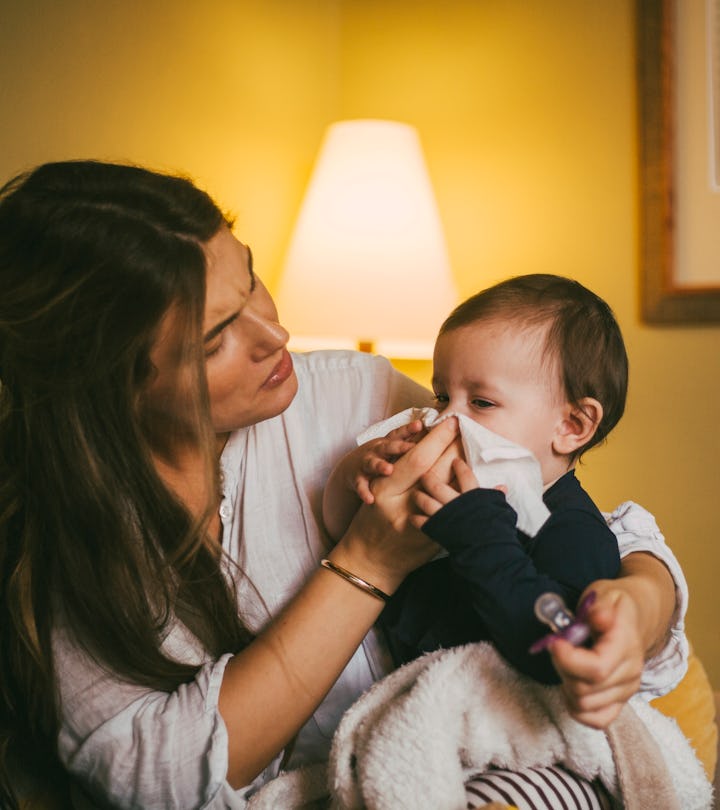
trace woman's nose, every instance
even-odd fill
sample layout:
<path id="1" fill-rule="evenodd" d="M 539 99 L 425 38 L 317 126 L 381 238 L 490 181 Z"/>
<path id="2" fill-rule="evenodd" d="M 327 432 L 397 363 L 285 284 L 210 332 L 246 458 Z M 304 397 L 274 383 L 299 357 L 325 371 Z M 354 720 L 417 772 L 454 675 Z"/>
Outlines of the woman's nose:
<path id="1" fill-rule="evenodd" d="M 259 360 L 285 346 L 290 338 L 287 330 L 275 320 L 264 316 L 258 312 L 248 308 L 242 313 L 251 338 L 252 344 L 251 355 L 253 360 Z"/>

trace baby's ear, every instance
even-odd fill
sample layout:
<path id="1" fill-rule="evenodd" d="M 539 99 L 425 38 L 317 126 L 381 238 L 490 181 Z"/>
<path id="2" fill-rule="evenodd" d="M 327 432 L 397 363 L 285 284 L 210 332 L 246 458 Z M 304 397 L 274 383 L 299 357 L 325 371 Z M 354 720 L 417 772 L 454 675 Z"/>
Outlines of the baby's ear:
<path id="1" fill-rule="evenodd" d="M 553 444 L 553 450 L 560 455 L 571 455 L 584 446 L 592 439 L 603 417 L 603 408 L 599 401 L 590 397 L 585 397 L 575 405 L 568 404 L 565 415 L 557 427 Z"/>

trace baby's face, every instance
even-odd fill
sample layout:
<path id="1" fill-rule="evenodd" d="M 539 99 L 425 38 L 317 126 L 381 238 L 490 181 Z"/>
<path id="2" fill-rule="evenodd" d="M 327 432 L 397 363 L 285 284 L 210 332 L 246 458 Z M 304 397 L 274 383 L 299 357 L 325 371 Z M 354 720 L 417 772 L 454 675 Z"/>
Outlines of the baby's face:
<path id="1" fill-rule="evenodd" d="M 566 418 L 569 406 L 562 393 L 557 368 L 542 357 L 546 326 L 527 326 L 497 319 L 477 322 L 452 330 L 438 338 L 434 354 L 433 387 L 440 410 L 448 410 L 466 415 L 490 430 L 532 451 L 541 465 L 544 483 L 550 483 L 567 469 L 567 464 L 553 449 L 553 443 Z"/>

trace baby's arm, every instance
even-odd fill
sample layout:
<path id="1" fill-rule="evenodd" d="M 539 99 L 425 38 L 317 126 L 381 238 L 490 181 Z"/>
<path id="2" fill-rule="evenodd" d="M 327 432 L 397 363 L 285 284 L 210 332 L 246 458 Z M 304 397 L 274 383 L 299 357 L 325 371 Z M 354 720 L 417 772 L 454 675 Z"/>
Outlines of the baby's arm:
<path id="1" fill-rule="evenodd" d="M 431 516 L 422 529 L 448 551 L 453 575 L 475 618 L 477 637 L 490 638 L 505 657 L 518 669 L 537 680 L 547 683 L 559 682 L 559 678 L 547 653 L 531 654 L 528 648 L 547 631 L 533 614 L 536 598 L 547 591 L 559 594 L 572 609 L 584 588 L 596 578 L 616 576 L 619 563 L 616 541 L 599 514 L 581 509 L 586 497 L 578 499 L 578 508 L 566 506 L 553 514 L 535 539 L 529 544 L 522 543 L 516 532 L 516 514 L 500 493 L 478 488 L 474 475 L 465 462 L 455 461 L 454 466 L 458 489 L 432 480 L 430 476 L 423 480 L 427 492 L 416 496 L 419 508 Z"/>
<path id="2" fill-rule="evenodd" d="M 372 481 L 378 477 L 388 476 L 392 473 L 394 462 L 411 448 L 423 434 L 425 430 L 420 420 L 415 420 L 392 431 L 385 437 L 371 440 L 346 454 L 337 464 L 330 475 L 323 494 L 323 518 L 326 529 L 333 539 L 337 539 L 344 534 L 361 503 L 372 504 L 374 500 L 371 487 Z"/>

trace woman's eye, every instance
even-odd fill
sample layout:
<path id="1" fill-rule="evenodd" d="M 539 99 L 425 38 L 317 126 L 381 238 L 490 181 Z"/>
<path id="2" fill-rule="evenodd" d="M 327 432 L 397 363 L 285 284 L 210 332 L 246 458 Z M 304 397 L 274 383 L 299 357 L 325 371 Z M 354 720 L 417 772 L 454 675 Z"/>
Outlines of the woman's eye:
<path id="1" fill-rule="evenodd" d="M 213 342 L 205 348 L 205 359 L 209 358 L 217 354 L 220 350 L 223 344 L 222 340 L 217 340 L 217 342 Z"/>
<path id="2" fill-rule="evenodd" d="M 489 408 L 494 407 L 494 403 L 484 399 L 480 398 L 476 398 L 471 401 L 472 406 L 479 409 L 485 409 Z"/>

